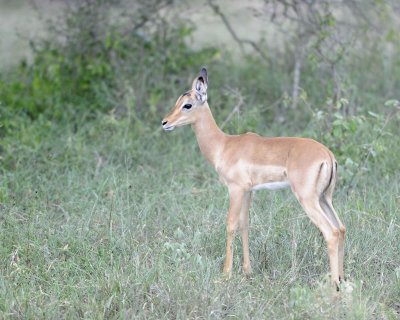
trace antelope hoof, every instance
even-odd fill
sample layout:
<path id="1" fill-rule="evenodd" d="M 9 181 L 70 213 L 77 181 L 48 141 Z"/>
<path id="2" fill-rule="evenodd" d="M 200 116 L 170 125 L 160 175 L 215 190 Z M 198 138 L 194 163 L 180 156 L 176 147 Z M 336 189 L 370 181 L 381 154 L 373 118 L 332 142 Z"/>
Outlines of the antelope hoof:
<path id="1" fill-rule="evenodd" d="M 244 265 L 243 267 L 243 271 L 245 275 L 249 275 L 252 274 L 252 270 L 251 266 L 247 265 Z"/>
<path id="2" fill-rule="evenodd" d="M 232 276 L 232 270 L 228 269 L 225 269 L 224 267 L 223 273 L 223 277 L 225 280 L 229 280 Z"/>

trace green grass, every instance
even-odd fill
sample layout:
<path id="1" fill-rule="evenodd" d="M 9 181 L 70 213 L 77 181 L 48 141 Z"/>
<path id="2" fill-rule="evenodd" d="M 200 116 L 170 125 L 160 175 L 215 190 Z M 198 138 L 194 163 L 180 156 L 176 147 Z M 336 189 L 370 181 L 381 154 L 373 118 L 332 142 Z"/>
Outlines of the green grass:
<path id="1" fill-rule="evenodd" d="M 400 265 L 399 176 L 392 177 L 391 183 L 382 186 L 376 177 L 368 177 L 359 182 L 359 187 L 348 195 L 341 188 L 336 191 L 335 205 L 348 229 L 345 264 L 350 285 L 338 294 L 330 290 L 326 249 L 322 236 L 310 222 L 290 192 L 257 192 L 252 206 L 250 244 L 254 273 L 249 279 L 241 273 L 241 247 L 239 236 L 235 244 L 234 275 L 229 281 L 224 280 L 221 274 L 225 250 L 225 217 L 228 201 L 227 193 L 198 151 L 194 135 L 189 127 L 165 135 L 155 125 L 146 136 L 136 136 L 127 131 L 126 124 L 101 119 L 73 133 L 67 129 L 29 148 L 15 145 L 14 155 L 16 164 L 13 171 L 4 171 L 0 180 L 0 189 L 2 197 L 0 221 L 0 318 L 69 318 L 112 318 L 185 319 L 189 318 L 288 319 L 398 319 L 400 312 Z"/>

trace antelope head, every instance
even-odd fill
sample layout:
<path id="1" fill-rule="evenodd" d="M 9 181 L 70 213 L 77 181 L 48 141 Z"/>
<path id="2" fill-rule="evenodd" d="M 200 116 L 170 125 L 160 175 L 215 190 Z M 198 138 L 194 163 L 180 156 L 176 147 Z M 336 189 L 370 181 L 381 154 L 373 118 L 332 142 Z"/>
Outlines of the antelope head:
<path id="1" fill-rule="evenodd" d="M 185 126 L 183 125 L 192 124 L 196 122 L 200 111 L 207 103 L 207 94 L 208 80 L 206 68 L 202 68 L 197 77 L 193 81 L 191 90 L 188 91 L 181 95 L 177 100 L 174 107 L 171 111 L 162 121 L 162 126 L 165 131 L 172 131 L 176 127 Z"/>

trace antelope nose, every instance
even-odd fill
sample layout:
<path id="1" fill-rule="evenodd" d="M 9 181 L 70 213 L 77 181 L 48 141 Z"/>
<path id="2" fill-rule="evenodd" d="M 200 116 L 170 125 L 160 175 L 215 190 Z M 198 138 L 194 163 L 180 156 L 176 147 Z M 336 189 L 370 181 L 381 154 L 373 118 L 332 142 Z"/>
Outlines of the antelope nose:
<path id="1" fill-rule="evenodd" d="M 167 124 L 169 122 L 165 120 L 162 120 L 162 124 L 163 126 Z"/>

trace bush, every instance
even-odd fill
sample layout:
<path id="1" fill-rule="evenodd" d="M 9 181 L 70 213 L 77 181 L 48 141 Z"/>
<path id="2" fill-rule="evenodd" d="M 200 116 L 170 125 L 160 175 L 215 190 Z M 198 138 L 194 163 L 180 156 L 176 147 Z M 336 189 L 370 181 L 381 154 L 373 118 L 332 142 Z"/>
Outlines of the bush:
<path id="1" fill-rule="evenodd" d="M 15 70 L 2 76 L 0 80 L 0 100 L 5 108 L 27 116 L 34 121 L 41 115 L 52 121 L 76 121 L 93 118 L 98 112 L 104 113 L 112 110 L 126 113 L 125 96 L 127 87 L 133 88 L 133 99 L 135 103 L 135 111 L 140 117 L 158 108 L 165 97 L 165 92 L 175 86 L 178 75 L 198 67 L 206 56 L 212 55 L 215 50 L 209 49 L 194 51 L 185 42 L 193 30 L 186 21 L 170 24 L 160 17 L 160 10 L 169 5 L 168 1 L 139 2 L 132 12 L 125 12 L 121 3 L 113 12 L 110 7 L 116 4 L 116 0 L 110 3 L 106 1 L 87 0 L 76 2 L 65 10 L 62 16 L 49 25 L 49 34 L 47 38 L 33 41 L 35 57 L 33 64 L 29 65 L 24 62 Z M 3 123 L 3 135 L 13 127 L 13 123 Z"/>

